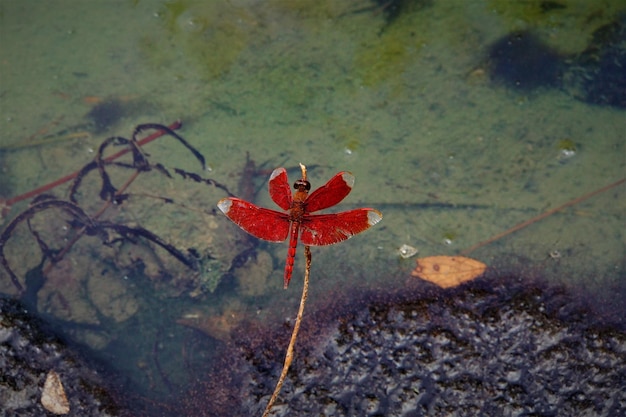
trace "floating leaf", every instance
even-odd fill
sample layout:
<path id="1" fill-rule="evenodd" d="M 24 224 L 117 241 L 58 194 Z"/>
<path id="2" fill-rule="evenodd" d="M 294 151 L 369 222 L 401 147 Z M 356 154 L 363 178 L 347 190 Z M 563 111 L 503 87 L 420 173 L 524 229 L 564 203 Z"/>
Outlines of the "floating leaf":
<path id="1" fill-rule="evenodd" d="M 470 258 L 459 256 L 431 256 L 433 257 L 420 258 L 416 260 L 417 264 L 416 268 L 410 273 L 412 275 L 431 282 L 443 288 L 448 288 L 457 286 L 464 282 L 469 281 L 483 274 L 487 266 L 481 262 Z"/>

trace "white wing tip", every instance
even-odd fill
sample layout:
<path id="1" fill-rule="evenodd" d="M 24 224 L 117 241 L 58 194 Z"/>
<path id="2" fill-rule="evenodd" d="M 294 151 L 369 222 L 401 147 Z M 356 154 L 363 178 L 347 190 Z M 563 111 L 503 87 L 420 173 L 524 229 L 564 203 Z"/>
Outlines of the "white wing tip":
<path id="1" fill-rule="evenodd" d="M 284 172 L 286 172 L 285 168 L 281 167 L 274 169 L 270 177 L 270 181 L 272 180 L 283 173 Z"/>
<path id="2" fill-rule="evenodd" d="M 347 171 L 342 173 L 342 178 L 349 188 L 353 188 L 355 182 L 355 178 L 353 174 Z"/>
<path id="3" fill-rule="evenodd" d="M 382 215 L 383 214 L 376 210 L 372 209 L 368 212 L 368 222 L 369 226 L 372 226 L 376 224 L 382 220 Z"/>
<path id="4" fill-rule="evenodd" d="M 217 204 L 218 208 L 225 214 L 226 214 L 230 211 L 232 204 L 232 200 L 231 200 L 228 198 L 223 198 L 225 199 L 221 199 Z"/>

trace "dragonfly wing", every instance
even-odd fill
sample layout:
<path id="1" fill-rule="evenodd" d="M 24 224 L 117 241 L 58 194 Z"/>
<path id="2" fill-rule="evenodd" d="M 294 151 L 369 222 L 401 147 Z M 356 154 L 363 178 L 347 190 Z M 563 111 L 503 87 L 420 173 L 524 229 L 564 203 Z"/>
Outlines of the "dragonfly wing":
<path id="1" fill-rule="evenodd" d="M 338 213 L 305 216 L 302 220 L 300 228 L 300 241 L 306 245 L 317 246 L 331 245 L 345 240 L 369 228 L 377 223 L 382 219 L 382 215 L 379 211 L 369 208 L 362 208 Z"/>
<path id="2" fill-rule="evenodd" d="M 288 181 L 287 172 L 284 168 L 277 168 L 271 174 L 269 182 L 269 193 L 272 199 L 278 206 L 284 210 L 288 210 L 291 208 L 292 198 L 291 188 Z"/>
<path id="3" fill-rule="evenodd" d="M 259 207 L 246 201 L 232 197 L 221 199 L 217 204 L 219 209 L 231 220 L 245 231 L 260 239 L 273 242 L 280 242 L 285 240 L 289 233 L 290 222 L 287 214 L 264 208 Z"/>
<path id="4" fill-rule="evenodd" d="M 346 197 L 350 192 L 354 184 L 355 178 L 350 172 L 343 171 L 337 174 L 324 185 L 317 189 L 309 195 L 305 202 L 307 212 L 313 212 L 327 208 L 336 205 Z"/>

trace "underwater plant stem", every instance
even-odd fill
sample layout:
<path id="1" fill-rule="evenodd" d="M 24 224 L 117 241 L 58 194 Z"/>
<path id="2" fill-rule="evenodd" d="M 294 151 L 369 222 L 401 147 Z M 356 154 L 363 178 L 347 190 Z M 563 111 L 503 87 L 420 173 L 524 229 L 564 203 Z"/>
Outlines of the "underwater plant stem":
<path id="1" fill-rule="evenodd" d="M 9 207 L 18 202 L 34 197 L 60 185 L 70 181 L 76 177 L 80 171 L 75 172 L 50 183 L 17 196 L 6 200 L 2 202 L 4 206 Z M 140 146 L 144 145 L 166 134 L 166 131 L 158 130 L 152 134 L 138 141 L 137 144 Z M 130 148 L 124 148 L 118 152 L 105 158 L 106 161 L 112 161 L 129 152 L 130 152 Z M 179 129 L 182 125 L 182 121 L 176 121 L 168 126 L 171 130 Z"/>
<path id="2" fill-rule="evenodd" d="M 622 179 L 601 188 L 569 201 L 562 205 L 544 212 L 539 215 L 527 220 L 488 239 L 477 243 L 459 253 L 464 256 L 465 256 L 479 248 L 498 240 L 506 236 L 530 225 L 566 208 L 577 204 L 598 194 L 605 192 L 626 182 L 626 178 L 622 178 Z"/>
<path id="3" fill-rule="evenodd" d="M 65 246 L 59 253 L 57 256 L 58 260 L 62 258 L 84 234 L 87 230 L 87 226 L 83 226 L 68 242 Z M 129 178 L 120 188 L 117 192 L 116 195 L 122 194 L 132 183 L 139 175 L 141 173 L 139 171 L 135 171 Z M 103 205 L 93 216 L 94 220 L 101 216 L 112 203 L 110 200 L 106 200 Z M 45 276 L 49 273 L 53 266 L 54 266 L 55 262 L 49 262 L 43 270 L 42 274 Z"/>
<path id="4" fill-rule="evenodd" d="M 312 259 L 309 245 L 304 247 L 306 261 L 305 272 L 303 289 L 301 297 L 299 309 L 287 350 L 282 371 L 273 393 L 266 407 L 262 417 L 267 417 L 280 392 L 293 358 L 294 347 L 302 319 L 306 300 L 308 296 L 308 291 L 311 263 Z"/>

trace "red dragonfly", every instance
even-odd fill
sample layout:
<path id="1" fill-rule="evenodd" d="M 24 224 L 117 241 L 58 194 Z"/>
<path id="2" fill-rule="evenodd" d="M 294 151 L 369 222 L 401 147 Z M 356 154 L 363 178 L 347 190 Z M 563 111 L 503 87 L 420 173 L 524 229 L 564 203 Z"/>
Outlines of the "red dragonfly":
<path id="1" fill-rule="evenodd" d="M 312 213 L 336 205 L 349 194 L 354 184 L 355 178 L 350 172 L 339 172 L 324 185 L 308 195 L 311 186 L 306 177 L 306 167 L 300 163 L 303 177 L 294 183 L 295 192 L 292 196 L 285 167 L 274 170 L 269 179 L 269 193 L 273 201 L 286 212 L 282 212 L 260 207 L 246 201 L 232 197 L 224 198 L 218 202 L 218 208 L 231 220 L 245 231 L 258 238 L 273 242 L 282 242 L 290 235 L 289 246 L 284 275 L 284 288 L 287 288 L 292 274 L 298 238 L 307 246 L 318 246 L 331 245 L 345 240 L 373 226 L 382 219 L 382 214 L 373 208 L 362 208 L 338 213 L 313 215 Z"/>

